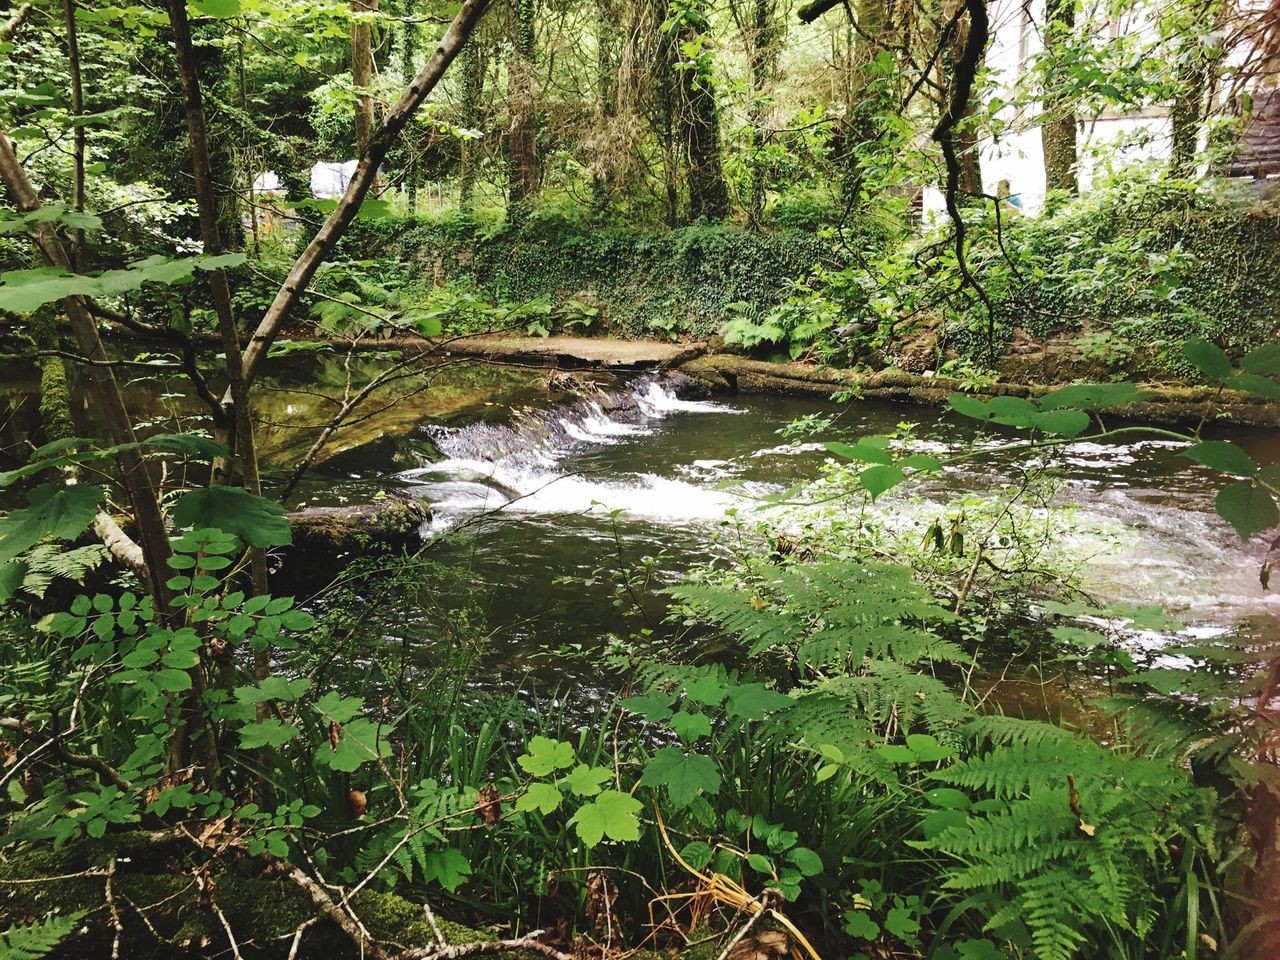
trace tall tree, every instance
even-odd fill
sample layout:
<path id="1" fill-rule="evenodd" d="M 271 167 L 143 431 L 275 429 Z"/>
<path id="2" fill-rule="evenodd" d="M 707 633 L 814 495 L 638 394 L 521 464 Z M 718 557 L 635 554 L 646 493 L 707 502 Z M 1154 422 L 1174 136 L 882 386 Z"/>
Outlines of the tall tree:
<path id="1" fill-rule="evenodd" d="M 379 0 L 351 0 L 352 23 L 351 28 L 351 69 L 352 81 L 356 91 L 355 108 L 355 132 L 357 156 L 364 156 L 375 128 L 375 114 L 373 84 L 375 68 L 373 46 L 373 31 L 370 15 L 378 12 Z"/>
<path id="2" fill-rule="evenodd" d="M 478 42 L 471 42 L 464 48 L 460 57 L 461 85 L 461 123 L 471 130 L 479 129 L 481 122 L 481 101 L 483 78 Z M 471 208 L 480 152 L 478 143 L 472 136 L 466 136 L 461 140 L 460 153 L 459 192 L 461 209 L 468 212 Z"/>
<path id="3" fill-rule="evenodd" d="M 535 60 L 536 46 L 536 0 L 512 0 L 515 13 L 516 36 L 508 66 L 508 104 L 509 116 L 508 139 L 508 216 L 519 220 L 525 207 L 537 192 L 539 177 L 537 149 L 536 86 Z"/>
<path id="4" fill-rule="evenodd" d="M 679 137 L 685 163 L 690 219 L 720 221 L 729 213 L 729 196 L 722 165 L 719 108 L 714 72 L 714 58 L 708 46 L 709 23 L 700 0 L 679 0 L 673 7 L 669 23 L 677 42 L 679 107 L 678 116 Z"/>
<path id="5" fill-rule="evenodd" d="M 1061 93 L 1065 76 L 1064 56 L 1073 37 L 1075 25 L 1075 0 L 1046 0 L 1044 40 L 1047 63 L 1042 94 L 1043 117 L 1040 128 L 1047 189 L 1078 193 L 1077 118 L 1069 98 Z"/>

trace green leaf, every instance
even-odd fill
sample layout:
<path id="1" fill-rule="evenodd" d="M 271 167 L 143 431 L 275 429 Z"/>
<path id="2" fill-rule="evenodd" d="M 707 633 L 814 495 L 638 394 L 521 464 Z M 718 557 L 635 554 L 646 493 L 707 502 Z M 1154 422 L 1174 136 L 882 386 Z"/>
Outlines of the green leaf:
<path id="1" fill-rule="evenodd" d="M 1280 342 L 1272 342 L 1252 351 L 1243 358 L 1241 366 L 1246 373 L 1265 375 L 1280 375 Z"/>
<path id="2" fill-rule="evenodd" d="M 563 796 L 559 788 L 554 783 L 538 782 L 533 782 L 528 787 L 525 793 L 518 798 L 516 805 L 517 812 L 529 812 L 537 810 L 544 815 L 548 815 L 554 812 L 561 804 Z"/>
<path id="3" fill-rule="evenodd" d="M 902 470 L 896 466 L 890 465 L 876 465 L 863 470 L 859 475 L 859 481 L 863 488 L 867 490 L 873 500 L 881 494 L 903 482 L 907 478 Z"/>
<path id="4" fill-rule="evenodd" d="M 624 709 L 637 714 L 654 723 L 666 722 L 672 714 L 671 706 L 676 698 L 656 691 L 651 691 L 644 695 L 623 698 L 620 703 Z"/>
<path id="5" fill-rule="evenodd" d="M 639 839 L 639 821 L 636 815 L 642 808 L 642 804 L 629 794 L 614 790 L 608 790 L 603 792 L 591 802 L 580 807 L 571 820 L 579 836 L 587 847 L 594 847 L 605 837 L 615 841 L 633 841 Z"/>
<path id="6" fill-rule="evenodd" d="M 816 876 L 822 873 L 825 867 L 819 855 L 814 851 L 805 847 L 795 847 L 786 854 L 786 858 L 797 867 L 803 876 L 808 877 Z"/>
<path id="7" fill-rule="evenodd" d="M 450 848 L 428 850 L 424 856 L 422 865 L 425 883 L 436 881 L 445 889 L 454 893 L 472 873 L 472 867 L 469 861 L 458 849 Z"/>
<path id="8" fill-rule="evenodd" d="M 925 840 L 931 840 L 948 830 L 954 828 L 961 829 L 965 827 L 968 821 L 967 815 L 963 811 L 955 809 L 941 809 L 932 813 L 921 821 L 921 829 Z"/>
<path id="9" fill-rule="evenodd" d="M 572 771 L 563 777 L 563 785 L 574 794 L 580 796 L 595 796 L 601 791 L 602 785 L 613 777 L 613 773 L 610 769 L 600 766 L 589 766 L 585 764 L 578 764 Z"/>
<path id="10" fill-rule="evenodd" d="M 1240 476 L 1250 476 L 1257 472 L 1258 468 L 1257 464 L 1246 452 L 1233 442 L 1214 440 L 1196 443 L 1187 449 L 1183 455 L 1215 470 Z"/>
<path id="11" fill-rule="evenodd" d="M 728 691 L 727 714 L 731 717 L 737 717 L 749 721 L 761 720 L 769 712 L 792 704 L 792 698 L 767 688 L 763 683 L 748 683 L 731 687 Z"/>
<path id="12" fill-rule="evenodd" d="M 943 465 L 940 460 L 932 456 L 916 453 L 904 457 L 898 462 L 899 466 L 912 468 L 924 472 L 937 472 L 943 470 Z"/>
<path id="13" fill-rule="evenodd" d="M 1222 381 L 1231 376 L 1233 369 L 1230 359 L 1225 352 L 1215 345 L 1202 338 L 1194 338 L 1183 343 L 1183 356 L 1195 368 L 1210 379 Z"/>
<path id="14" fill-rule="evenodd" d="M 1044 411 L 1031 417 L 1030 425 L 1046 433 L 1064 436 L 1072 438 L 1079 436 L 1091 423 L 1089 415 L 1081 410 L 1065 408 Z"/>
<path id="15" fill-rule="evenodd" d="M 713 707 L 719 705 L 725 698 L 726 690 L 717 677 L 713 674 L 704 674 L 686 686 L 684 691 L 686 698 L 705 705 Z"/>
<path id="16" fill-rule="evenodd" d="M 1272 496 L 1266 491 L 1251 482 L 1241 482 L 1229 485 L 1220 491 L 1215 500 L 1215 507 L 1219 515 L 1233 526 L 1241 538 L 1248 538 L 1254 534 L 1266 530 L 1280 523 L 1280 513 Z"/>
<path id="17" fill-rule="evenodd" d="M 681 849 L 679 855 L 692 869 L 700 871 L 710 863 L 713 855 L 713 848 L 704 841 L 691 841 Z"/>
<path id="18" fill-rule="evenodd" d="M 558 741 L 542 736 L 535 736 L 529 741 L 528 752 L 517 758 L 518 765 L 532 776 L 539 777 L 546 776 L 554 771 L 572 766 L 575 760 L 573 747 L 569 743 Z"/>
<path id="19" fill-rule="evenodd" d="M 1226 386 L 1270 399 L 1280 399 L 1280 385 L 1273 380 L 1261 375 L 1249 373 L 1242 373 L 1231 376 L 1224 381 Z"/>
<path id="20" fill-rule="evenodd" d="M 0 564 L 0 604 L 6 603 L 21 586 L 26 577 L 28 570 L 28 566 L 25 562 L 9 561 Z"/>
<path id="21" fill-rule="evenodd" d="M 335 691 L 328 691 L 315 704 L 316 710 L 327 720 L 341 724 L 346 723 L 358 716 L 363 706 L 363 702 L 357 698 L 345 697 Z"/>
<path id="22" fill-rule="evenodd" d="M 957 412 L 969 418 L 985 421 L 989 418 L 989 412 L 985 403 L 979 399 L 963 393 L 956 392 L 949 395 L 948 400 L 949 405 Z"/>
<path id="23" fill-rule="evenodd" d="M 241 10 L 241 0 L 192 0 L 191 4 L 198 14 L 215 18 L 223 19 L 238 16 Z"/>
<path id="24" fill-rule="evenodd" d="M 886 450 L 873 445 L 864 443 L 860 441 L 853 445 L 836 441 L 828 442 L 824 445 L 828 452 L 844 459 L 881 465 L 888 465 L 893 463 L 892 457 Z"/>
<path id="25" fill-rule="evenodd" d="M 709 757 L 697 754 L 685 755 L 680 747 L 664 747 L 656 752 L 646 765 L 641 780 L 641 785 L 649 787 L 665 786 L 672 803 L 678 807 L 686 807 L 702 792 L 714 794 L 720 789 L 721 777 L 714 761 Z"/>
<path id="26" fill-rule="evenodd" d="M 673 715 L 669 721 L 670 725 L 680 739 L 686 743 L 694 741 L 702 737 L 711 736 L 711 726 L 709 718 L 700 712 L 680 711 Z"/>
<path id="27" fill-rule="evenodd" d="M 284 509 L 278 504 L 252 494 L 240 487 L 212 486 L 190 491 L 178 499 L 173 510 L 174 523 L 179 526 L 198 529 L 213 528 L 235 535 L 248 544 L 262 548 L 291 544 L 291 533 Z"/>
<path id="28" fill-rule="evenodd" d="M 158 687 L 162 690 L 169 692 L 181 692 L 191 689 L 192 681 L 187 672 L 177 669 L 168 668 L 155 671 L 153 677 Z"/>
<path id="29" fill-rule="evenodd" d="M 1151 395 L 1148 391 L 1142 391 L 1135 384 L 1127 382 L 1117 382 L 1104 384 L 1079 383 L 1057 389 L 1044 396 L 1040 401 L 1040 408 L 1045 411 L 1066 408 L 1087 411 L 1095 411 L 1124 405 L 1141 400 Z"/>
<path id="30" fill-rule="evenodd" d="M 266 747 L 277 748 L 297 736 L 300 732 L 296 726 L 273 717 L 244 726 L 240 731 L 240 747 L 248 749 Z"/>
<path id="31" fill-rule="evenodd" d="M 0 520 L 0 563 L 11 560 L 47 536 L 62 540 L 74 538 L 91 523 L 105 494 L 104 487 L 86 484 L 66 485 L 49 482 L 33 489 L 28 497 L 28 507 L 12 510 Z"/>
<path id="32" fill-rule="evenodd" d="M 337 749 L 328 744 L 323 745 L 317 750 L 318 758 L 332 769 L 341 772 L 353 772 L 368 761 L 386 756 L 391 748 L 388 738 L 390 728 L 364 718 L 358 718 L 341 727 Z"/>
<path id="33" fill-rule="evenodd" d="M 774 871 L 772 862 L 766 857 L 760 854 L 753 853 L 747 855 L 746 860 L 748 866 L 756 872 L 767 875 L 772 876 Z"/>

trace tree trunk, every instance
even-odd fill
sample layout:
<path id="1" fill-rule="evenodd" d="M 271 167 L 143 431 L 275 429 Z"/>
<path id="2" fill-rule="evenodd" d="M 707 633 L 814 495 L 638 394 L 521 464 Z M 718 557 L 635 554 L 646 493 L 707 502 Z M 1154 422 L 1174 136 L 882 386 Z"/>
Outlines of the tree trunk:
<path id="1" fill-rule="evenodd" d="M 978 104 L 971 95 L 973 80 L 971 75 L 964 84 L 963 102 L 948 105 L 953 119 L 949 129 L 949 138 L 958 166 L 958 175 L 953 193 L 956 202 L 962 205 L 971 202 L 983 192 L 980 158 L 979 131 L 975 120 Z M 960 72 L 969 73 L 966 53 L 971 53 L 970 40 L 973 26 L 972 13 L 976 5 L 971 2 L 965 4 L 971 13 L 958 20 L 950 41 L 941 57 L 944 79 L 958 76 Z M 981 47 L 973 72 L 980 70 L 985 54 L 986 35 L 984 27 Z M 962 112 L 959 118 L 954 117 L 957 109 Z M 980 1 L 985 15 L 985 0 Z M 950 88 L 952 83 L 943 83 L 944 88 Z"/>
<path id="2" fill-rule="evenodd" d="M 752 229 L 758 229 L 762 224 L 769 179 L 764 157 L 768 86 L 776 76 L 779 40 L 774 6 L 771 0 L 755 0 L 750 24 L 740 23 L 747 46 L 752 98 L 749 114 L 751 157 L 747 204 L 748 220 Z"/>
<path id="3" fill-rule="evenodd" d="M 461 123 L 471 130 L 479 129 L 481 123 L 480 110 L 483 78 L 479 53 L 479 43 L 472 42 L 466 46 L 461 55 Z M 479 144 L 469 136 L 461 141 L 460 149 L 459 202 L 461 210 L 469 212 L 472 208 L 479 154 Z"/>
<path id="4" fill-rule="evenodd" d="M 538 189 L 537 128 L 535 113 L 536 87 L 535 64 L 535 0 L 513 0 L 516 14 L 517 36 L 508 69 L 508 100 L 509 114 L 508 147 L 509 176 L 508 187 L 508 218 L 518 223 Z"/>
<path id="5" fill-rule="evenodd" d="M 679 118 L 680 140 L 685 157 L 690 220 L 722 221 L 729 213 L 729 196 L 722 168 L 719 114 L 710 53 L 704 50 L 679 70 L 680 110 Z M 706 24 L 697 11 L 682 13 L 677 35 L 681 51 L 700 48 L 703 42 Z"/>
<path id="6" fill-rule="evenodd" d="M 655 125 L 662 163 L 666 225 L 672 229 L 679 223 L 679 194 L 675 128 L 677 111 L 676 80 L 673 65 L 677 56 L 673 35 L 663 28 L 667 7 L 657 2 L 653 7 L 653 29 L 657 39 L 652 68 L 653 73 Z"/>
<path id="7" fill-rule="evenodd" d="M 1078 192 L 1077 118 L 1068 98 L 1061 96 L 1057 91 L 1064 79 L 1057 68 L 1049 70 L 1042 96 L 1043 117 L 1040 128 L 1047 190 L 1065 191 L 1074 194 Z M 1052 64 L 1057 64 L 1064 49 L 1071 40 L 1075 25 L 1075 0 L 1046 0 L 1045 47 Z"/>
<path id="8" fill-rule="evenodd" d="M 380 0 L 351 0 L 351 11 L 353 15 L 351 30 L 351 70 L 353 86 L 357 89 L 354 116 L 357 157 L 363 157 L 367 149 L 375 127 L 374 98 L 373 94 L 374 68 L 372 26 L 369 18 L 359 15 L 377 12 Z"/>
<path id="9" fill-rule="evenodd" d="M 1197 47 L 1186 54 L 1180 61 L 1178 71 L 1178 89 L 1173 102 L 1171 113 L 1171 173 L 1177 177 L 1191 177 L 1195 175 L 1199 135 L 1204 117 L 1205 107 L 1204 103 L 1208 79 L 1208 69 L 1202 53 Z"/>
<path id="10" fill-rule="evenodd" d="M 420 182 L 420 168 L 417 145 L 411 142 L 410 137 L 404 137 L 404 144 L 407 157 L 404 175 L 407 205 L 410 215 L 416 215 L 418 208 L 418 197 Z M 415 65 L 417 50 L 417 25 L 412 22 L 406 22 L 403 27 L 401 55 L 401 66 L 402 82 L 406 84 L 410 82 L 416 72 Z M 406 0 L 403 11 L 406 17 L 412 18 L 415 8 L 414 0 Z"/>
<path id="11" fill-rule="evenodd" d="M 852 42 L 842 143 L 840 151 L 841 191 L 846 205 L 855 209 L 863 204 L 864 172 L 859 148 L 876 140 L 882 132 L 878 120 L 880 99 L 872 87 L 879 77 L 873 65 L 884 48 L 881 42 L 888 16 L 886 0 L 860 0 L 857 6 L 858 31 Z"/>

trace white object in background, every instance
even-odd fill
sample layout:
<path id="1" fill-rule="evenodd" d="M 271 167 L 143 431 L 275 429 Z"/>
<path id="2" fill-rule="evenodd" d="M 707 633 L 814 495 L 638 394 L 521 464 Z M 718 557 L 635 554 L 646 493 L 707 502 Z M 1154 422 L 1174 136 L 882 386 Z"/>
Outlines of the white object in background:
<path id="1" fill-rule="evenodd" d="M 322 161 L 317 162 L 311 169 L 310 182 L 312 195 L 317 198 L 328 199 L 342 196 L 354 175 L 359 162 L 353 159 L 342 163 Z"/>

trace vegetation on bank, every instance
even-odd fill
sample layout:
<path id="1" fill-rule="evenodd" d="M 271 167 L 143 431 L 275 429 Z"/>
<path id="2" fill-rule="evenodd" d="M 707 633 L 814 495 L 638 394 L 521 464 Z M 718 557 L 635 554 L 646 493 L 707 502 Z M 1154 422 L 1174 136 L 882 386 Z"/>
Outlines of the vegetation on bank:
<path id="1" fill-rule="evenodd" d="M 1280 889 L 1273 743 L 1280 654 L 1250 641 L 1211 639 L 1172 649 L 1189 670 L 1135 656 L 1127 632 L 1168 623 L 1158 609 L 1100 606 L 1081 596 L 1046 508 L 1056 455 L 1144 430 L 1210 471 L 1218 514 L 1246 541 L 1280 525 L 1280 472 L 1234 443 L 1190 428 L 1114 427 L 1114 412 L 1143 395 L 1120 371 L 1176 373 L 1269 400 L 1280 395 L 1273 210 L 1228 178 L 1248 99 L 1216 97 L 1241 52 L 1275 60 L 1275 34 L 1224 3 L 1166 2 L 1141 30 L 1110 35 L 1124 9 L 1038 11 L 1047 45 L 1008 86 L 984 66 L 992 18 L 985 1 L 852 4 L 844 21 L 821 0 L 792 17 L 781 5 L 639 0 L 584 3 L 218 0 L 115 6 L 33 0 L 0 17 L 0 333 L 6 358 L 39 368 L 41 391 L 31 432 L 6 431 L 0 475 L 0 955 L 311 955 L 331 949 L 377 960 L 430 960 L 522 949 L 547 957 L 914 957 L 936 960 L 1174 960 L 1237 950 L 1275 956 L 1280 924 L 1254 892 Z M 632 613 L 652 569 L 618 549 L 616 626 L 601 657 L 618 682 L 597 697 L 536 698 L 475 683 L 475 655 L 490 638 L 464 573 L 351 536 L 361 555 L 318 593 L 279 591 L 280 551 L 308 547 L 287 511 L 338 432 L 430 388 L 431 355 L 375 349 L 390 334 L 452 335 L 493 329 L 709 335 L 763 355 L 948 373 L 971 386 L 1020 334 L 1068 337 L 1107 375 L 1023 396 L 950 395 L 956 413 L 1018 437 L 942 454 L 917 445 L 912 428 L 824 447 L 832 459 L 815 480 L 769 501 L 826 510 L 800 532 L 730 518 L 727 563 L 687 572 L 662 623 Z M 288 470 L 265 470 L 267 364 L 283 355 L 334 350 Z M 1033 219 L 984 187 L 979 145 L 1027 115 L 1046 131 L 1047 210 Z M 981 457 L 1001 465 L 1008 482 L 905 537 L 894 495 Z M 1170 108 L 1170 157 L 1128 169 L 1120 147 L 1077 143 L 1089 121 Z M 1061 669 L 1074 709 L 1042 720 L 1000 715 L 993 668 Z M 358 645 L 357 629 L 407 593 L 435 612 L 450 655 L 418 658 L 399 639 Z M 307 172 L 320 158 L 360 158 L 335 197 L 312 197 Z M 948 216 L 921 228 L 913 201 L 929 182 L 941 185 Z M 150 339 L 146 350 L 119 357 L 103 341 L 121 329 Z M 717 656 L 689 657 L 690 631 L 716 638 Z M 788 428 L 789 438 L 824 437 L 816 416 Z M 429 180 L 438 202 L 449 214 L 418 218 Z M 156 392 L 140 409 L 125 392 L 138 379 Z"/>

